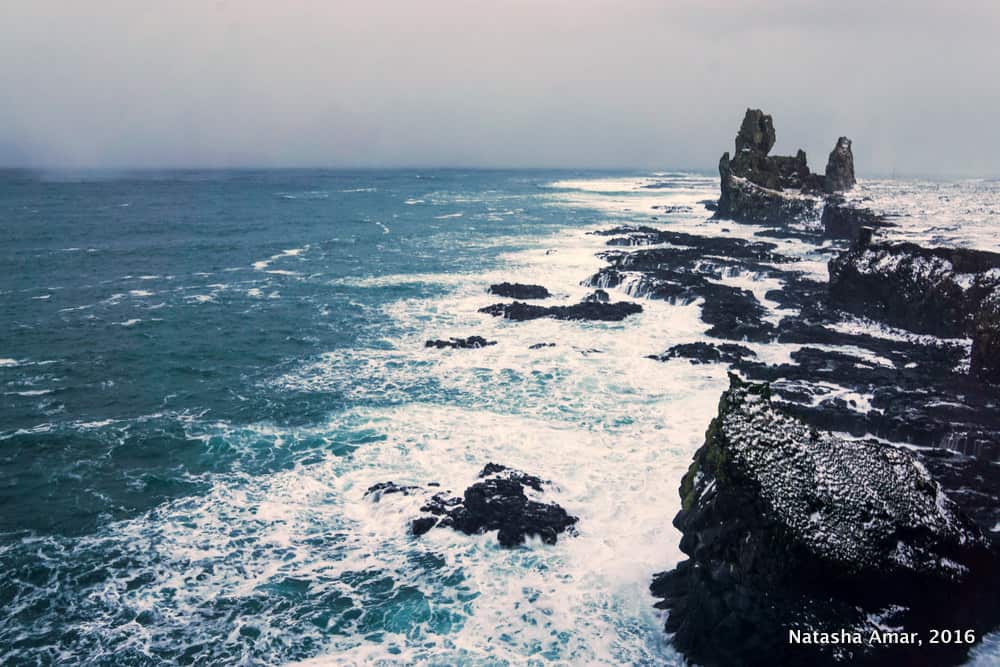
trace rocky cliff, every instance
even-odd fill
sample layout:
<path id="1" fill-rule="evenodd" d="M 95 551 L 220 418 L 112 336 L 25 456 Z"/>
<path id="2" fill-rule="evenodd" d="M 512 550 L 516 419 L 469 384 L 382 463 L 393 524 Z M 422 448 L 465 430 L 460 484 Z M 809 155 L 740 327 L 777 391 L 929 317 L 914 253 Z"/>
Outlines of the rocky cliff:
<path id="1" fill-rule="evenodd" d="M 674 633 L 673 644 L 695 662 L 704 665 L 771 665 L 876 664 L 945 665 L 961 662 L 969 644 L 929 645 L 931 628 L 969 628 L 976 637 L 997 624 L 998 612 L 997 555 L 980 529 L 963 515 L 918 461 L 905 451 L 875 442 L 849 441 L 816 431 L 771 405 L 769 385 L 746 383 L 731 374 L 731 384 L 681 486 L 682 508 L 673 522 L 683 533 L 681 548 L 690 558 L 672 571 L 655 576 L 651 589 L 669 612 L 667 630 Z M 888 628 L 922 637 L 923 645 L 885 645 L 871 639 Z M 793 631 L 814 641 L 797 644 L 789 640 Z M 848 640 L 833 644 L 822 640 L 846 635 Z"/>

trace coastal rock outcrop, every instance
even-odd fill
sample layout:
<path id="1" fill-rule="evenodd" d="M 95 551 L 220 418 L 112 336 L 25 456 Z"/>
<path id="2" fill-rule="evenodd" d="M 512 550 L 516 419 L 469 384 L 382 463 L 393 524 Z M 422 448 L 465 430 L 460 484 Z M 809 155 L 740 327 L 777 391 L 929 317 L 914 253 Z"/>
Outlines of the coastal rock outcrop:
<path id="1" fill-rule="evenodd" d="M 731 384 L 681 485 L 682 508 L 673 522 L 682 532 L 681 550 L 690 557 L 674 570 L 655 576 L 651 589 L 670 613 L 666 624 L 676 647 L 701 665 L 790 665 L 877 664 L 948 665 L 962 661 L 970 643 L 929 645 L 930 629 L 963 628 L 978 638 L 1000 621 L 998 555 L 980 528 L 965 516 L 909 452 L 872 441 L 849 441 L 816 431 L 784 413 L 771 403 L 769 385 L 746 383 L 731 374 Z M 881 637 L 887 627 L 924 638 L 924 645 L 872 643 L 873 632 Z M 820 638 L 849 635 L 841 643 L 824 643 Z M 795 644 L 792 633 L 807 640 Z"/>
<path id="2" fill-rule="evenodd" d="M 487 464 L 479 474 L 480 481 L 467 488 L 461 497 L 450 496 L 447 492 L 436 493 L 420 508 L 424 515 L 411 521 L 410 532 L 419 537 L 435 527 L 449 527 L 466 534 L 473 535 L 496 530 L 499 545 L 510 548 L 523 544 L 528 537 L 537 536 L 546 544 L 555 544 L 560 534 L 572 530 L 579 518 L 570 515 L 558 504 L 541 502 L 531 497 L 543 494 L 552 482 L 493 462 Z M 420 487 L 396 485 L 390 481 L 371 486 L 364 494 L 375 502 L 390 494 L 410 495 L 420 491 Z"/>
<path id="3" fill-rule="evenodd" d="M 495 295 L 505 297 L 517 299 L 543 299 L 551 296 L 550 292 L 543 286 L 531 284 L 527 284 L 503 282 L 498 284 L 494 284 L 489 287 L 488 292 Z"/>
<path id="4" fill-rule="evenodd" d="M 630 315 L 643 312 L 642 306 L 633 302 L 622 301 L 613 303 L 595 300 L 586 300 L 580 303 L 568 306 L 555 306 L 547 307 L 519 302 L 496 304 L 479 309 L 480 312 L 517 321 L 524 321 L 547 317 L 564 320 L 619 321 Z"/>
<path id="5" fill-rule="evenodd" d="M 946 337 L 971 337 L 973 341 L 971 367 L 973 375 L 990 382 L 1000 382 L 1000 366 L 996 353 L 1000 345 L 999 313 L 997 305 L 1000 301 L 1000 253 L 960 248 L 927 248 L 911 243 L 873 243 L 870 233 L 864 231 L 848 251 L 829 261 L 830 278 L 829 291 L 831 301 L 842 308 L 920 333 Z"/>
<path id="6" fill-rule="evenodd" d="M 748 108 L 736 138 L 734 154 L 724 153 L 719 162 L 721 192 L 715 211 L 716 217 L 761 224 L 776 225 L 812 220 L 818 217 L 823 204 L 822 195 L 835 193 L 850 189 L 856 184 L 850 138 L 840 137 L 828 160 L 825 175 L 815 174 L 809 168 L 805 152 L 799 149 L 794 156 L 770 156 L 769 152 L 777 139 L 772 117 L 760 110 Z"/>

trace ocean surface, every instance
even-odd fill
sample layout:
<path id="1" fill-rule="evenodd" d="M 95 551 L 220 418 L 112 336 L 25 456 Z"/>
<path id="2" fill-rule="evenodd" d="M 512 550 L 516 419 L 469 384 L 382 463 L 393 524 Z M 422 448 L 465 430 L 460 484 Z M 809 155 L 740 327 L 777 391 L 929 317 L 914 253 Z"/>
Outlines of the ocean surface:
<path id="1" fill-rule="evenodd" d="M 646 359 L 676 343 L 707 340 L 698 305 L 643 301 L 644 313 L 617 323 L 498 320 L 476 310 L 503 299 L 485 293 L 489 283 L 505 281 L 545 284 L 559 303 L 574 303 L 591 290 L 579 284 L 601 267 L 605 239 L 587 233 L 625 223 L 751 238 L 760 228 L 712 221 L 700 201 L 717 198 L 718 178 L 712 174 L 512 171 L 0 172 L 0 636 L 0 664 L 428 664 L 433 665 L 684 664 L 670 646 L 648 588 L 653 573 L 673 567 L 682 557 L 671 520 L 679 508 L 678 485 L 726 387 L 726 366 Z M 555 481 L 554 500 L 580 519 L 577 536 L 507 551 L 494 538 L 435 529 L 418 540 L 406 532 L 420 499 L 373 503 L 362 496 L 373 483 L 436 483 L 460 493 L 491 460 Z M 853 194 L 872 206 L 901 215 L 895 237 L 1000 250 L 1000 181 L 954 182 L 864 181 Z M 799 239 L 780 239 L 781 252 L 802 257 L 801 268 L 825 279 L 827 255 Z M 425 339 L 480 335 L 499 343 L 479 350 L 427 350 Z M 783 313 L 763 296 L 774 282 L 737 274 L 724 279 L 752 290 L 778 321 Z M 747 344 L 767 361 L 788 361 L 795 344 Z M 1000 642 L 990 639 L 973 660 L 996 665 Z"/>

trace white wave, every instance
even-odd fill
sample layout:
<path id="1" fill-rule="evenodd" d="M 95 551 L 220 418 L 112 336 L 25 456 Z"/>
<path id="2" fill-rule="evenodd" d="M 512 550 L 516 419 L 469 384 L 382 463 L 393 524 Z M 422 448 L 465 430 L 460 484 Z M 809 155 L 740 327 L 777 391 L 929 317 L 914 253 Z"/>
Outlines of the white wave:
<path id="1" fill-rule="evenodd" d="M 450 219 L 463 217 L 464 213 L 462 212 L 457 212 L 455 213 L 446 214 L 435 216 L 434 215 L 434 219 L 442 220 L 445 219 Z"/>
<path id="2" fill-rule="evenodd" d="M 119 323 L 122 327 L 132 327 L 142 322 L 142 319 L 130 319 Z"/>
<path id="3" fill-rule="evenodd" d="M 0 358 L 0 367 L 15 367 L 19 365 L 19 363 L 17 360 L 10 358 Z"/>
<path id="4" fill-rule="evenodd" d="M 996 231 L 1000 226 L 1000 182 L 974 179 L 949 182 L 885 179 L 863 179 L 849 194 L 850 201 L 857 205 L 871 208 L 877 212 L 897 215 L 892 220 L 898 226 L 880 231 L 880 235 L 895 240 L 909 241 L 928 246 L 961 246 L 992 251 L 1000 251 L 1000 243 Z"/>
<path id="5" fill-rule="evenodd" d="M 274 262 L 289 257 L 297 257 L 310 248 L 310 245 L 306 245 L 302 247 L 284 250 L 263 260 L 255 262 L 252 265 L 254 269 L 263 271 L 269 267 Z"/>

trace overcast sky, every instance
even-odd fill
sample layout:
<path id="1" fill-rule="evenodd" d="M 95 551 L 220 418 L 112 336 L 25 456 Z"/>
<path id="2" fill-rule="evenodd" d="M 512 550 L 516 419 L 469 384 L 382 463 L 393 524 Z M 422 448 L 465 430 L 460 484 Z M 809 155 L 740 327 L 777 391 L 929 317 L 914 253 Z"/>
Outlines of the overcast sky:
<path id="1" fill-rule="evenodd" d="M 775 117 L 778 153 L 805 147 L 814 169 L 821 169 L 839 134 L 851 136 L 860 174 L 1000 175 L 1000 0 L 940 1 L 646 0 L 215 0 L 0 0 L 0 164 L 48 166 L 533 166 L 672 168 L 714 168 L 722 151 L 729 150 L 746 106 L 761 107 Z"/>

